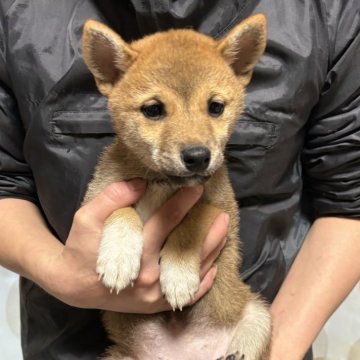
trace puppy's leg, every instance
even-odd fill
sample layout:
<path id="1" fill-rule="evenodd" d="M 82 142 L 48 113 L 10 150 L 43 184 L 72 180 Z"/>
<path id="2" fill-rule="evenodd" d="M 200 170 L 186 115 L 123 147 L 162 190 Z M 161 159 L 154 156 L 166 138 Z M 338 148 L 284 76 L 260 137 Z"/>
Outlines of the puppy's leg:
<path id="1" fill-rule="evenodd" d="M 206 236 L 211 224 L 220 211 L 212 206 L 203 204 L 196 204 L 190 211 L 179 226 L 175 228 L 168 238 L 161 252 L 160 275 L 160 282 L 163 293 L 167 300 L 174 310 L 177 308 L 181 309 L 190 302 L 199 288 L 200 280 L 200 260 L 202 244 Z"/>
<path id="2" fill-rule="evenodd" d="M 261 300 L 254 298 L 245 306 L 242 317 L 236 328 L 234 335 L 226 356 L 224 358 L 228 359 L 261 360 L 267 360 L 269 356 L 271 333 L 271 320 L 269 311 L 266 305 Z"/>
<path id="3" fill-rule="evenodd" d="M 143 246 L 143 241 L 142 230 L 143 224 L 135 210 L 129 207 L 117 210 L 108 218 L 105 224 L 100 245 L 96 271 L 102 279 L 104 285 L 119 292 L 135 280 L 138 276 Z"/>

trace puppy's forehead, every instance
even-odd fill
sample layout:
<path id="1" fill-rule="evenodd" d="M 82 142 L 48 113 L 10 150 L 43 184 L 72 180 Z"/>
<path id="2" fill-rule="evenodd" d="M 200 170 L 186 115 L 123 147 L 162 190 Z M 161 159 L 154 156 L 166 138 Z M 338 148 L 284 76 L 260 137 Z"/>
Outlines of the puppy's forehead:
<path id="1" fill-rule="evenodd" d="M 210 37 L 207 36 L 200 33 L 189 30 L 169 30 L 171 31 L 156 33 L 134 42 L 131 44 L 132 48 L 140 53 L 147 51 L 151 52 L 172 49 L 190 49 L 195 47 L 202 48 L 206 48 L 214 50 L 216 46 L 217 42 Z"/>
<path id="2" fill-rule="evenodd" d="M 141 71 L 146 79 L 167 85 L 183 94 L 190 93 L 201 83 L 209 83 L 213 80 L 218 81 L 228 69 L 228 67 L 216 48 L 217 43 L 213 39 L 198 33 L 188 30 L 175 30 L 164 33 L 159 33 L 145 38 L 131 45 L 139 54 L 135 69 L 137 73 Z"/>

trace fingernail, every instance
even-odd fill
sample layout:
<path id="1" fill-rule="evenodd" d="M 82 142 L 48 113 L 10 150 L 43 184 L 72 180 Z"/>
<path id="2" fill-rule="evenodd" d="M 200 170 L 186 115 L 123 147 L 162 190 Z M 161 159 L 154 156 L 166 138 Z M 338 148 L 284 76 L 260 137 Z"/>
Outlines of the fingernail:
<path id="1" fill-rule="evenodd" d="M 222 215 L 222 219 L 226 226 L 228 226 L 230 218 L 228 214 L 227 213 L 223 213 Z"/>
<path id="2" fill-rule="evenodd" d="M 228 237 L 224 237 L 221 243 L 221 249 L 225 246 L 227 238 Z"/>
<path id="3" fill-rule="evenodd" d="M 183 192 L 185 189 L 185 191 L 189 191 L 195 193 L 197 195 L 201 195 L 203 192 L 203 186 L 201 185 L 195 185 L 197 186 L 187 187 L 182 188 Z"/>
<path id="4" fill-rule="evenodd" d="M 210 274 L 211 284 L 213 284 L 216 278 L 217 272 L 217 266 L 214 264 L 210 270 L 209 269 Z"/>
<path id="5" fill-rule="evenodd" d="M 198 186 L 194 186 L 193 189 L 196 193 L 196 194 L 200 195 L 202 194 L 204 189 L 202 185 L 196 185 Z"/>
<path id="6" fill-rule="evenodd" d="M 130 191 L 138 191 L 144 189 L 146 185 L 146 181 L 144 179 L 140 178 L 135 178 L 126 182 L 127 185 Z"/>
<path id="7" fill-rule="evenodd" d="M 211 270 L 210 270 L 212 273 L 213 280 L 215 279 L 217 272 L 217 265 L 215 264 L 213 264 Z"/>

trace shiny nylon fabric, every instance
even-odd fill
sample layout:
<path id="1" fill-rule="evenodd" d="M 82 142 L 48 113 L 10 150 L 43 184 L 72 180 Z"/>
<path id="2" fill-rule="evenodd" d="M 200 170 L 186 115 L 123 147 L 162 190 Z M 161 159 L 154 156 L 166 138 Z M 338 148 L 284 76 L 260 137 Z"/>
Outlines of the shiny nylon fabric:
<path id="1" fill-rule="evenodd" d="M 98 19 L 117 30 L 128 41 L 156 31 L 176 27 L 191 27 L 217 38 L 251 13 L 264 12 L 268 20 L 268 43 L 266 51 L 257 67 L 247 92 L 245 112 L 227 147 L 227 160 L 234 189 L 241 208 L 241 234 L 244 259 L 241 274 L 255 291 L 261 291 L 270 301 L 274 297 L 314 218 L 331 215 L 360 218 L 360 195 L 359 42 L 359 2 L 278 0 L 258 1 L 145 1 L 135 0 L 129 2 L 76 0 L 62 1 L 7 1 L 0 3 L 0 197 L 14 197 L 32 201 L 40 207 L 52 232 L 62 241 L 66 240 L 74 213 L 78 209 L 100 152 L 113 139 L 113 131 L 104 98 L 100 96 L 81 56 L 82 23 L 88 18 Z M 22 342 L 25 359 L 48 360 L 95 359 L 103 350 L 107 341 L 99 319 L 99 312 L 72 308 L 51 297 L 27 279 L 21 279 Z"/>

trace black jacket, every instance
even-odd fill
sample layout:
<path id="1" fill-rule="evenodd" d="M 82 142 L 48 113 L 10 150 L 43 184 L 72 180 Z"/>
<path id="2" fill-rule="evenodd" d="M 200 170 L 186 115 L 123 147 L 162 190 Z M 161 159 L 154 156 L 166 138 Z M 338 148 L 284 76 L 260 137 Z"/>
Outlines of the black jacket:
<path id="1" fill-rule="evenodd" d="M 51 230 L 61 241 L 65 241 L 71 225 L 74 212 L 78 209 L 101 149 L 112 140 L 113 132 L 105 101 L 97 91 L 92 77 L 83 62 L 81 52 L 82 25 L 87 18 L 97 19 L 110 25 L 127 40 L 137 39 L 145 34 L 174 27 L 191 27 L 218 38 L 251 13 L 264 12 L 268 20 L 268 43 L 266 52 L 257 67 L 247 95 L 245 113 L 227 147 L 227 157 L 232 181 L 241 209 L 241 237 L 243 242 L 244 264 L 241 270 L 243 277 L 256 291 L 261 291 L 270 301 L 274 297 L 314 218 L 322 216 L 360 217 L 360 6 L 358 0 L 339 1 L 335 0 L 283 0 L 169 1 L 51 0 L 1 0 L 0 8 L 0 196 L 27 199 L 40 207 Z M 29 360 L 74 359 L 95 359 L 105 346 L 106 338 L 100 323 L 98 311 L 84 310 L 72 308 L 51 297 L 30 281 L 21 279 L 22 344 L 25 358 Z"/>

